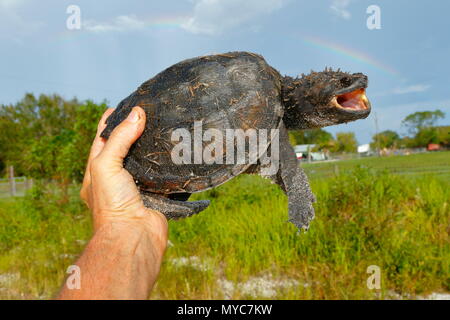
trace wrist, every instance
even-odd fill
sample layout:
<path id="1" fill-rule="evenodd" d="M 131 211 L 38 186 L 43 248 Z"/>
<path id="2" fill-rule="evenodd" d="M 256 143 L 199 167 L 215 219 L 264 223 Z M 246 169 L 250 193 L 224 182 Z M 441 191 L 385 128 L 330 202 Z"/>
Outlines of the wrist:
<path id="1" fill-rule="evenodd" d="M 157 252 L 162 255 L 167 247 L 168 237 L 168 223 L 164 215 L 156 211 L 155 211 L 144 208 L 141 210 L 135 211 L 133 215 L 122 214 L 118 215 L 113 215 L 105 213 L 96 215 L 96 219 L 94 219 L 94 229 L 96 234 L 106 232 L 110 234 L 114 237 L 122 239 L 130 244 L 136 240 L 141 241 L 145 239 L 150 240 Z"/>

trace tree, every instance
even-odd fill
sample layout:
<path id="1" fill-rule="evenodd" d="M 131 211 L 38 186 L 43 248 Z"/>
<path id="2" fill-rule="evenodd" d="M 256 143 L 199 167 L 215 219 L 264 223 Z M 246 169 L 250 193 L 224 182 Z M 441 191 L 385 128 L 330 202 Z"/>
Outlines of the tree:
<path id="1" fill-rule="evenodd" d="M 450 126 L 439 126 L 441 127 L 436 127 L 438 143 L 442 145 L 449 146 L 450 146 Z"/>
<path id="2" fill-rule="evenodd" d="M 434 126 L 437 121 L 441 119 L 445 118 L 445 113 L 438 109 L 439 110 L 431 111 L 416 112 L 407 116 L 402 122 L 402 125 L 406 127 L 411 135 L 417 134 L 420 130 L 424 128 L 428 128 Z"/>
<path id="3" fill-rule="evenodd" d="M 372 137 L 372 141 L 371 145 L 372 149 L 376 149 L 380 148 L 381 149 L 397 147 L 400 139 L 399 135 L 394 131 L 390 130 L 386 130 L 377 134 Z"/>
<path id="4" fill-rule="evenodd" d="M 78 182 L 82 181 L 84 174 L 88 153 L 96 132 L 99 119 L 107 107 L 105 103 L 99 105 L 89 100 L 77 108 L 72 128 L 71 138 L 68 141 L 60 151 L 59 167 L 62 172 L 67 172 L 70 179 Z"/>
<path id="5" fill-rule="evenodd" d="M 407 116 L 402 122 L 402 125 L 407 128 L 409 134 L 413 135 L 413 143 L 410 145 L 413 147 L 424 147 L 431 143 L 439 143 L 438 133 L 434 126 L 439 119 L 445 118 L 445 113 L 438 109 L 439 110 L 431 111 L 416 112 Z"/>
<path id="6" fill-rule="evenodd" d="M 437 131 L 435 127 L 425 127 L 420 130 L 415 136 L 413 142 L 414 140 L 414 146 L 417 147 L 426 147 L 428 144 L 433 143 L 439 143 L 438 131 Z"/>
<path id="7" fill-rule="evenodd" d="M 413 148 L 415 145 L 415 140 L 412 138 L 408 136 L 403 136 L 398 142 L 398 147 L 401 148 Z"/>
<path id="8" fill-rule="evenodd" d="M 295 145 L 302 144 L 323 144 L 333 139 L 332 134 L 319 128 L 318 129 L 300 130 L 289 131 L 290 140 L 291 144 Z"/>
<path id="9" fill-rule="evenodd" d="M 340 132 L 336 134 L 336 144 L 335 144 L 333 149 L 331 150 L 334 152 L 356 152 L 357 150 L 357 141 L 353 132 Z"/>
<path id="10" fill-rule="evenodd" d="M 6 166 L 5 163 L 1 157 L 0 158 L 0 177 L 4 175 L 5 173 L 4 171 Z M 0 149 L 0 153 L 1 155 L 1 151 Z"/>
<path id="11" fill-rule="evenodd" d="M 31 94 L 26 94 L 24 98 L 14 105 L 0 106 L 0 131 L 1 159 L 7 163 L 14 165 L 17 173 L 39 179 L 54 180 L 66 187 L 71 181 L 81 181 L 86 160 L 91 142 L 95 134 L 98 120 L 106 107 L 106 103 L 98 104 L 88 101 L 81 103 L 77 99 L 65 100 L 57 95 L 41 95 L 37 98 Z"/>

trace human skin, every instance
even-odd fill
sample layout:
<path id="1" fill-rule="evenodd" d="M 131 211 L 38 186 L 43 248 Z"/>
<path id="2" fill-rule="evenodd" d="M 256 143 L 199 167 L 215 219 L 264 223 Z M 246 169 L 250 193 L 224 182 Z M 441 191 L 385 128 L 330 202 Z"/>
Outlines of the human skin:
<path id="1" fill-rule="evenodd" d="M 142 200 L 132 176 L 123 167 L 123 160 L 131 146 L 142 133 L 145 126 L 145 113 L 141 107 L 134 107 L 128 118 L 115 128 L 108 140 L 101 138 L 100 134 L 106 126 L 106 119 L 114 109 L 108 109 L 101 118 L 90 153 L 80 195 L 93 214 L 94 235 L 75 264 L 80 269 L 80 289 L 72 289 L 65 283 L 59 294 L 58 299 L 146 299 L 158 275 L 163 256 L 167 243 L 168 224 L 166 219 L 161 213 L 144 207 Z"/>

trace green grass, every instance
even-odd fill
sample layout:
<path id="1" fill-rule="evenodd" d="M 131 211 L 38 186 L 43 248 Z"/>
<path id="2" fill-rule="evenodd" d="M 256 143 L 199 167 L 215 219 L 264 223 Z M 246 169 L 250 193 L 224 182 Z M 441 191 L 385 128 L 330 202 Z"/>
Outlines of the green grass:
<path id="1" fill-rule="evenodd" d="M 425 295 L 431 292 L 450 290 L 450 208 L 450 181 L 435 174 L 392 174 L 389 169 L 400 167 L 405 168 L 434 163 L 439 166 L 448 162 L 449 152 L 413 156 L 355 160 L 339 162 L 339 174 L 335 176 L 333 164 L 310 164 L 307 169 L 315 168 L 311 181 L 313 190 L 317 196 L 316 217 L 307 233 L 297 234 L 295 227 L 287 222 L 287 199 L 277 186 L 259 177 L 243 175 L 218 188 L 196 195 L 194 199 L 212 199 L 211 207 L 197 216 L 182 221 L 170 221 L 170 240 L 172 244 L 167 250 L 159 280 L 150 298 L 158 299 L 268 298 L 287 299 L 365 299 L 388 298 L 395 292 L 406 296 Z M 0 201 L 0 298 L 24 299 L 31 298 L 50 298 L 56 293 L 64 278 L 66 269 L 81 251 L 85 240 L 89 239 L 91 227 L 88 213 L 74 195 L 70 203 L 62 207 L 53 192 L 35 191 L 23 199 Z M 367 269 L 372 264 L 381 268 L 381 290 L 369 290 L 366 285 Z"/>
<path id="2" fill-rule="evenodd" d="M 450 151 L 442 152 L 415 154 L 404 156 L 374 157 L 357 159 L 342 161 L 320 162 L 314 163 L 305 163 L 303 166 L 310 176 L 320 178 L 333 176 L 337 172 L 350 170 L 356 166 L 359 165 L 377 170 L 387 170 L 393 173 L 413 175 L 411 176 L 433 174 L 442 179 L 450 180 Z"/>

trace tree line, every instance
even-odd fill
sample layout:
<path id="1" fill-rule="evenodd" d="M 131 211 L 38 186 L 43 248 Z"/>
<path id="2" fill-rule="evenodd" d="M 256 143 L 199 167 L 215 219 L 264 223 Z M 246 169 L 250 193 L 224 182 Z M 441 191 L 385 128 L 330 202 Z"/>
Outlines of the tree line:
<path id="1" fill-rule="evenodd" d="M 37 98 L 32 94 L 27 94 L 15 104 L 0 106 L 0 172 L 4 177 L 7 165 L 13 165 L 17 176 L 27 176 L 42 180 L 51 180 L 61 184 L 66 191 L 69 183 L 82 181 L 89 149 L 96 132 L 98 120 L 107 107 L 105 102 L 98 104 L 90 100 L 80 101 L 76 99 L 67 100 L 58 95 L 41 95 Z"/>
<path id="2" fill-rule="evenodd" d="M 26 94 L 21 100 L 14 104 L 6 105 L 0 105 L 0 176 L 5 176 L 7 165 L 13 165 L 17 175 L 23 175 L 42 180 L 53 180 L 65 187 L 72 182 L 81 182 L 90 145 L 95 134 L 98 121 L 107 106 L 106 102 L 96 103 L 90 100 L 80 101 L 76 98 L 68 100 L 56 94 L 52 95 L 46 95 L 42 94 L 37 97 L 32 94 Z M 389 130 L 378 133 L 372 138 L 372 145 L 374 149 L 409 147 L 423 147 L 431 143 L 435 143 L 450 146 L 450 126 L 444 127 L 435 127 L 436 122 L 446 116 L 441 110 L 412 113 L 401 122 L 408 132 L 407 136 L 402 137 L 396 132 Z M 353 132 L 338 132 L 334 138 L 330 132 L 320 129 L 289 132 L 292 145 L 303 144 L 316 144 L 317 149 L 337 153 L 356 152 L 358 143 Z"/>
<path id="3" fill-rule="evenodd" d="M 450 146 L 450 126 L 436 126 L 436 123 L 441 119 L 445 119 L 445 113 L 438 109 L 434 111 L 430 111 L 416 112 L 409 115 L 402 120 L 402 126 L 409 134 L 402 137 L 394 131 L 388 130 L 381 132 L 373 137 L 371 144 L 373 148 L 383 149 L 404 148 L 417 148 L 426 147 L 430 144 L 438 144 L 444 146 Z"/>
<path id="4" fill-rule="evenodd" d="M 438 109 L 434 111 L 426 111 L 413 113 L 404 118 L 402 122 L 402 127 L 406 130 L 407 134 L 403 136 L 392 130 L 386 130 L 373 135 L 370 145 L 373 150 L 427 147 L 431 143 L 438 144 L 442 146 L 450 147 L 450 126 L 435 126 L 438 121 L 445 118 L 445 113 Z M 295 131 L 289 133 L 292 145 L 305 144 L 315 144 L 317 150 L 326 151 L 334 153 L 352 153 L 357 151 L 358 142 L 353 132 L 338 132 L 335 137 L 330 133 L 322 129 L 313 129 L 309 130 Z"/>

